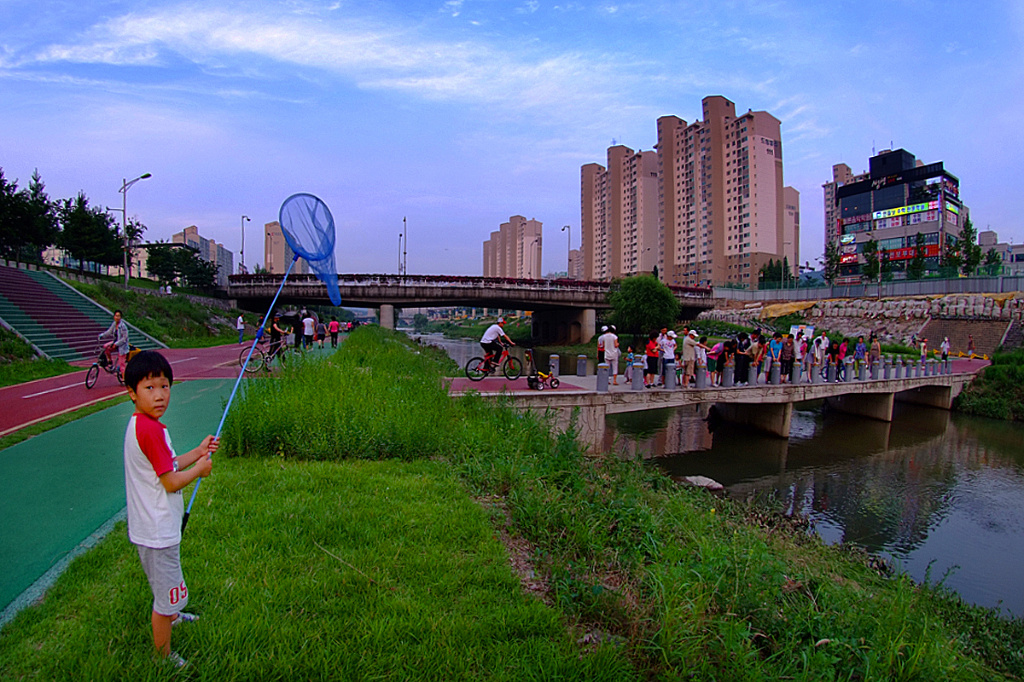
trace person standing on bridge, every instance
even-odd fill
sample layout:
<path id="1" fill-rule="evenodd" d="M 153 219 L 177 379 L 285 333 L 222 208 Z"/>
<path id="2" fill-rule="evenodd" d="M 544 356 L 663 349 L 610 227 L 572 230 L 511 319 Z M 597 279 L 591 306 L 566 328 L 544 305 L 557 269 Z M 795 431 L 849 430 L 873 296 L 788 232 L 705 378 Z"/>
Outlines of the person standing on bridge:
<path id="1" fill-rule="evenodd" d="M 502 338 L 510 345 L 516 345 L 503 330 L 505 323 L 504 318 L 498 318 L 497 322 L 488 327 L 481 339 L 480 344 L 485 353 L 485 362 L 489 370 L 493 366 L 495 358 L 501 352 L 502 344 L 500 340 Z"/>
<path id="2" fill-rule="evenodd" d="M 609 373 L 613 381 L 613 385 L 618 385 L 617 379 L 618 373 L 618 362 L 620 355 L 620 351 L 618 338 L 615 332 L 615 327 L 611 325 L 611 328 L 603 327 L 605 331 L 598 340 L 599 350 L 599 354 L 603 353 L 604 356 L 603 361 L 609 365 Z"/>

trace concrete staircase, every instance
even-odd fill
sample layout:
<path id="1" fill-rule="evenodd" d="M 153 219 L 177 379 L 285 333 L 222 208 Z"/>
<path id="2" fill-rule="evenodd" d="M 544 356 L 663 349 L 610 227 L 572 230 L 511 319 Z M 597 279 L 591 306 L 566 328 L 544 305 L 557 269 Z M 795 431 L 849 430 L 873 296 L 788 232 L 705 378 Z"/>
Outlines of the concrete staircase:
<path id="1" fill-rule="evenodd" d="M 919 336 L 927 338 L 929 350 L 938 350 L 945 336 L 949 338 L 951 349 L 951 355 L 955 356 L 960 352 L 967 353 L 969 335 L 973 335 L 976 354 L 990 356 L 1000 346 L 1011 322 L 1004 320 L 970 320 L 946 318 L 932 318 L 925 326 Z"/>
<path id="2" fill-rule="evenodd" d="M 0 323 L 14 331 L 32 345 L 37 352 L 45 357 L 69 361 L 93 359 L 97 352 L 97 336 L 108 328 L 112 321 L 113 314 L 48 272 L 0 266 Z M 166 346 L 129 324 L 131 344 L 143 349 L 166 348 Z"/>

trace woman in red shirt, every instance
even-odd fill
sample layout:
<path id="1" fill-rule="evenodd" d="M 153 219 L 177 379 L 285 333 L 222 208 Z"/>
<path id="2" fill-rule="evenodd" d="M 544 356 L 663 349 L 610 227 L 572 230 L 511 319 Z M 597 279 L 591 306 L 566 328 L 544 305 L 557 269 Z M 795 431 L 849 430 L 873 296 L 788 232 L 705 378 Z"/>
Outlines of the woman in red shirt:
<path id="1" fill-rule="evenodd" d="M 658 365 L 659 348 L 657 342 L 658 333 L 652 332 L 646 345 L 645 350 L 646 361 L 647 365 L 644 380 L 645 387 L 650 388 L 654 386 L 656 377 L 658 373 Z"/>

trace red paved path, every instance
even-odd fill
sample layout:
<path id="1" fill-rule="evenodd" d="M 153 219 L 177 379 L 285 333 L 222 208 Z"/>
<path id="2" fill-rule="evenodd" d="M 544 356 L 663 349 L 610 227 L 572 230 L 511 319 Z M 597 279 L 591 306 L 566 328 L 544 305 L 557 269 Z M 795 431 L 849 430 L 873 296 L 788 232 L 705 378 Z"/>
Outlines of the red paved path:
<path id="1" fill-rule="evenodd" d="M 113 375 L 103 372 L 92 390 L 85 387 L 86 370 L 77 372 L 2 388 L 0 394 L 0 436 L 53 417 L 121 394 L 124 390 Z M 238 357 L 242 346 L 232 345 L 198 349 L 169 349 L 161 350 L 172 366 L 176 380 L 223 378 L 236 378 L 239 370 Z"/>

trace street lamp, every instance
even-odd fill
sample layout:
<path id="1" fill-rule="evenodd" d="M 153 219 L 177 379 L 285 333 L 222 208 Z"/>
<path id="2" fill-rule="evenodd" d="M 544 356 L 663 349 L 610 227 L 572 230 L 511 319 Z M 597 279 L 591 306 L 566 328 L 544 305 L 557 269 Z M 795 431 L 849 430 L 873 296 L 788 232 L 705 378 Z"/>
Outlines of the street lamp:
<path id="1" fill-rule="evenodd" d="M 567 264 L 567 278 L 574 279 L 571 272 L 571 225 L 566 225 L 561 228 L 562 232 L 567 232 L 568 241 Z"/>
<path id="2" fill-rule="evenodd" d="M 245 222 L 251 221 L 247 215 L 241 215 L 241 237 L 240 260 L 240 274 L 245 274 L 244 257 L 244 228 Z"/>
<path id="3" fill-rule="evenodd" d="M 129 250 L 129 240 L 127 230 L 126 198 L 128 189 L 139 181 L 152 177 L 151 173 L 145 173 L 131 181 L 123 180 L 122 188 L 118 191 L 123 195 L 122 217 L 123 223 L 123 248 L 124 252 L 123 256 L 124 270 L 124 288 L 127 289 L 129 284 L 128 256 Z"/>

